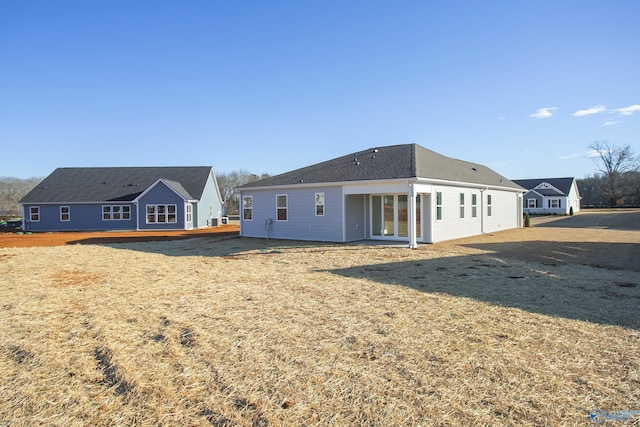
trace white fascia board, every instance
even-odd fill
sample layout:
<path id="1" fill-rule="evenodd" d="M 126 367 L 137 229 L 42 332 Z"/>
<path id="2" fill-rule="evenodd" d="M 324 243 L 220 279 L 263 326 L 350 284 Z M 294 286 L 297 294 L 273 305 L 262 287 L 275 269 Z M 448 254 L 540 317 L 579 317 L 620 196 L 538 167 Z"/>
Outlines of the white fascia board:
<path id="1" fill-rule="evenodd" d="M 504 191 L 508 191 L 518 193 L 524 193 L 528 190 L 523 189 L 519 189 L 511 187 L 507 187 L 498 185 L 493 185 L 477 183 L 466 182 L 458 181 L 444 180 L 431 178 L 417 178 L 416 182 L 419 184 L 427 184 L 451 186 L 460 187 L 475 188 L 484 190 L 488 189 Z"/>
<path id="2" fill-rule="evenodd" d="M 565 194 L 556 187 L 545 181 L 543 181 L 531 190 L 542 189 L 549 189 L 558 193 L 560 194 L 558 195 L 563 195 Z"/>
<path id="3" fill-rule="evenodd" d="M 483 189 L 489 189 L 514 192 L 523 194 L 527 190 L 495 185 L 491 185 L 458 181 L 445 180 L 429 178 L 398 178 L 400 179 L 349 181 L 345 181 L 318 183 L 304 183 L 275 186 L 265 186 L 236 188 L 240 193 L 244 192 L 262 190 L 280 190 L 300 188 L 334 187 L 339 186 L 343 187 L 344 194 L 360 194 L 382 192 L 397 192 L 408 191 L 408 186 L 412 184 L 425 185 L 443 185 Z M 393 191 L 394 187 L 397 191 Z"/>
<path id="4" fill-rule="evenodd" d="M 348 182 L 342 183 L 343 187 L 343 194 L 360 194 L 393 193 L 399 193 L 408 192 L 410 183 L 416 182 L 414 179 L 399 179 L 395 180 L 364 181 L 352 182 Z"/>
<path id="5" fill-rule="evenodd" d="M 134 202 L 138 202 L 138 201 L 149 193 L 153 188 L 161 183 L 164 185 L 177 195 L 182 199 L 185 201 L 189 201 L 186 199 L 180 194 L 170 185 L 163 180 L 165 179 L 160 178 L 144 190 L 139 196 L 134 199 Z"/>

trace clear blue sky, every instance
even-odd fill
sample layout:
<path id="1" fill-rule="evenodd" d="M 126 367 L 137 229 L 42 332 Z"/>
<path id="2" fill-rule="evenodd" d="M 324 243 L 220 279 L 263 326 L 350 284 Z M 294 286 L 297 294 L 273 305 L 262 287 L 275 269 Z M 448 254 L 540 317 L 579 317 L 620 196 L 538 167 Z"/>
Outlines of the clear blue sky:
<path id="1" fill-rule="evenodd" d="M 277 174 L 374 146 L 416 143 L 448 156 L 483 164 L 512 179 L 569 176 L 581 178 L 594 172 L 594 162 L 588 158 L 588 145 L 599 139 L 640 150 L 640 1 L 371 1 L 196 1 L 130 0 L 126 1 L 0 0 L 0 176 L 43 177 L 62 166 L 147 166 L 212 165 L 218 173 L 242 169 L 255 173 Z"/>

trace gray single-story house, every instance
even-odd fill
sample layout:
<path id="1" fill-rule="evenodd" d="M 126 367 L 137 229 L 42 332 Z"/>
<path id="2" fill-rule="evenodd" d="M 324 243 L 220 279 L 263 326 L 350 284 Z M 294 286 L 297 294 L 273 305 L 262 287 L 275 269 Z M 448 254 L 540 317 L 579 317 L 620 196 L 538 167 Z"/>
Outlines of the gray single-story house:
<path id="1" fill-rule="evenodd" d="M 576 213 L 580 211 L 580 197 L 576 179 L 571 177 L 566 178 L 526 179 L 512 181 L 528 190 L 523 197 L 523 206 L 524 212 L 532 215 L 551 214 L 556 214 L 565 215 L 572 212 Z"/>
<path id="2" fill-rule="evenodd" d="M 212 166 L 196 167 L 146 167 L 58 168 L 19 201 L 22 210 L 24 231 L 91 231 L 114 230 L 185 230 L 210 226 L 219 223 L 222 209 L 222 200 Z"/>
<path id="3" fill-rule="evenodd" d="M 363 240 L 406 241 L 410 247 L 416 247 L 418 243 L 430 243 L 514 228 L 522 226 L 522 187 L 484 166 L 447 157 L 415 144 L 400 145 L 372 148 L 237 187 L 242 202 L 240 218 L 241 236 L 267 238 L 345 242 Z"/>

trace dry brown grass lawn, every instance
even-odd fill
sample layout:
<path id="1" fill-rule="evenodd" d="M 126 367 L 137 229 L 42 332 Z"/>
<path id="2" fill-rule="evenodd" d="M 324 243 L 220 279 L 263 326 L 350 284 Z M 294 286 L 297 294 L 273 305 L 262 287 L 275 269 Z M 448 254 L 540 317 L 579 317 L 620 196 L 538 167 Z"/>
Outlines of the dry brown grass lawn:
<path id="1" fill-rule="evenodd" d="M 0 249 L 0 423 L 12 426 L 41 425 L 167 425 L 263 426 L 316 425 L 585 425 L 596 407 L 608 411 L 640 409 L 640 280 L 637 269 L 609 267 L 581 261 L 582 243 L 628 244 L 637 253 L 639 231 L 590 230 L 596 236 L 573 243 L 575 254 L 553 262 L 521 256 L 501 248 L 526 240 L 535 244 L 547 229 L 535 228 L 428 246 L 413 251 L 398 247 L 320 244 L 207 237 L 186 240 Z M 553 235 L 565 244 L 579 231 L 557 228 Z"/>

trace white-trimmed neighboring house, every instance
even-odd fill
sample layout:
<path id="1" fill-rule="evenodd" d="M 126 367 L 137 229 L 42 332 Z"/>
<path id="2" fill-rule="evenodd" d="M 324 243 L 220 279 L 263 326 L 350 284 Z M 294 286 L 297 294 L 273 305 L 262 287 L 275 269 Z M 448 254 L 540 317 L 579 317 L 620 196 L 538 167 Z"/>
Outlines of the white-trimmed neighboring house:
<path id="1" fill-rule="evenodd" d="M 164 230 L 187 230 L 206 227 L 220 223 L 222 201 L 213 168 L 209 166 L 192 167 L 120 167 L 58 168 L 19 201 L 23 215 L 23 229 L 29 231 Z"/>
<path id="2" fill-rule="evenodd" d="M 514 228 L 522 227 L 522 187 L 484 166 L 447 157 L 415 144 L 407 144 L 368 149 L 251 183 L 238 187 L 242 203 L 240 216 L 241 236 L 251 237 L 340 242 L 371 240 L 406 241 L 410 247 L 416 247 L 418 243 L 431 243 Z"/>
<path id="3" fill-rule="evenodd" d="M 572 213 L 576 213 L 580 211 L 580 194 L 578 188 L 576 178 L 567 177 L 569 178 L 524 179 L 526 180 L 512 180 L 517 184 L 528 190 L 523 197 L 523 211 L 532 215 L 546 215 L 550 214 L 565 215 Z"/>

